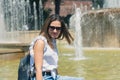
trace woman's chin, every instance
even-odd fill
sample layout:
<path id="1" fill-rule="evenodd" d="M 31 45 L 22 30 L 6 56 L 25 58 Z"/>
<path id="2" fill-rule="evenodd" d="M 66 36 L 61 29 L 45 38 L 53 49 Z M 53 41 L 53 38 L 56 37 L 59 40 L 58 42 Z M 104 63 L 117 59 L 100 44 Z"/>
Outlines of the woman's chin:
<path id="1" fill-rule="evenodd" d="M 52 38 L 56 39 L 58 36 L 52 36 Z"/>

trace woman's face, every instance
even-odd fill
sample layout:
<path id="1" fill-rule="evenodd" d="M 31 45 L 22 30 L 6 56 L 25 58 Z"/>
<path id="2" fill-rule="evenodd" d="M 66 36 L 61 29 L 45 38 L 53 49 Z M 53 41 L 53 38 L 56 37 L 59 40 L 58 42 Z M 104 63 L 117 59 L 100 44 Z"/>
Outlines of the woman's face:
<path id="1" fill-rule="evenodd" d="M 59 34 L 60 36 L 61 29 L 61 25 L 60 21 L 56 21 L 58 20 L 51 22 L 51 23 L 48 30 L 49 35 L 53 38 L 58 38 Z"/>

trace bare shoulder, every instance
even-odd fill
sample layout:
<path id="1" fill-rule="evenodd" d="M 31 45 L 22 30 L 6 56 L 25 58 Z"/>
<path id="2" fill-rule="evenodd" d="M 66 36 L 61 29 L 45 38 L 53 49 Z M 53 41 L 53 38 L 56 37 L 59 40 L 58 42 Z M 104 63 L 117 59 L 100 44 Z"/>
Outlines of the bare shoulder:
<path id="1" fill-rule="evenodd" d="M 35 46 L 44 46 L 45 44 L 46 43 L 42 40 L 40 39 L 35 42 Z"/>

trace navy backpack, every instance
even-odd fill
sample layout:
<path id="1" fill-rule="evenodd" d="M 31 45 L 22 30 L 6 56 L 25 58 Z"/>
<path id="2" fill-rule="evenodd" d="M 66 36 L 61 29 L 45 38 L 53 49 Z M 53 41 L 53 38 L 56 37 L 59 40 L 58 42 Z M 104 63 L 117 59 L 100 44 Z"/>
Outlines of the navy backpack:
<path id="1" fill-rule="evenodd" d="M 30 77 L 35 77 L 35 70 L 31 71 L 30 68 L 30 54 L 27 54 L 26 56 L 21 59 L 19 64 L 18 71 L 18 80 L 30 80 L 32 78 Z"/>

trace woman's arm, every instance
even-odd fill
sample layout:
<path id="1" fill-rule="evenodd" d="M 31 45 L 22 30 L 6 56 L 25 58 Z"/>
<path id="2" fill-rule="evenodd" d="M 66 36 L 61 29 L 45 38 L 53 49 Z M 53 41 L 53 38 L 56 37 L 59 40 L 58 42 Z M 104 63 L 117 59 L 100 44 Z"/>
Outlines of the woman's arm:
<path id="1" fill-rule="evenodd" d="M 44 48 L 45 44 L 43 40 L 37 40 L 34 47 L 34 57 L 35 61 L 36 75 L 36 80 L 42 80 L 42 72 L 43 58 L 43 53 L 44 55 L 43 51 L 44 53 Z"/>

